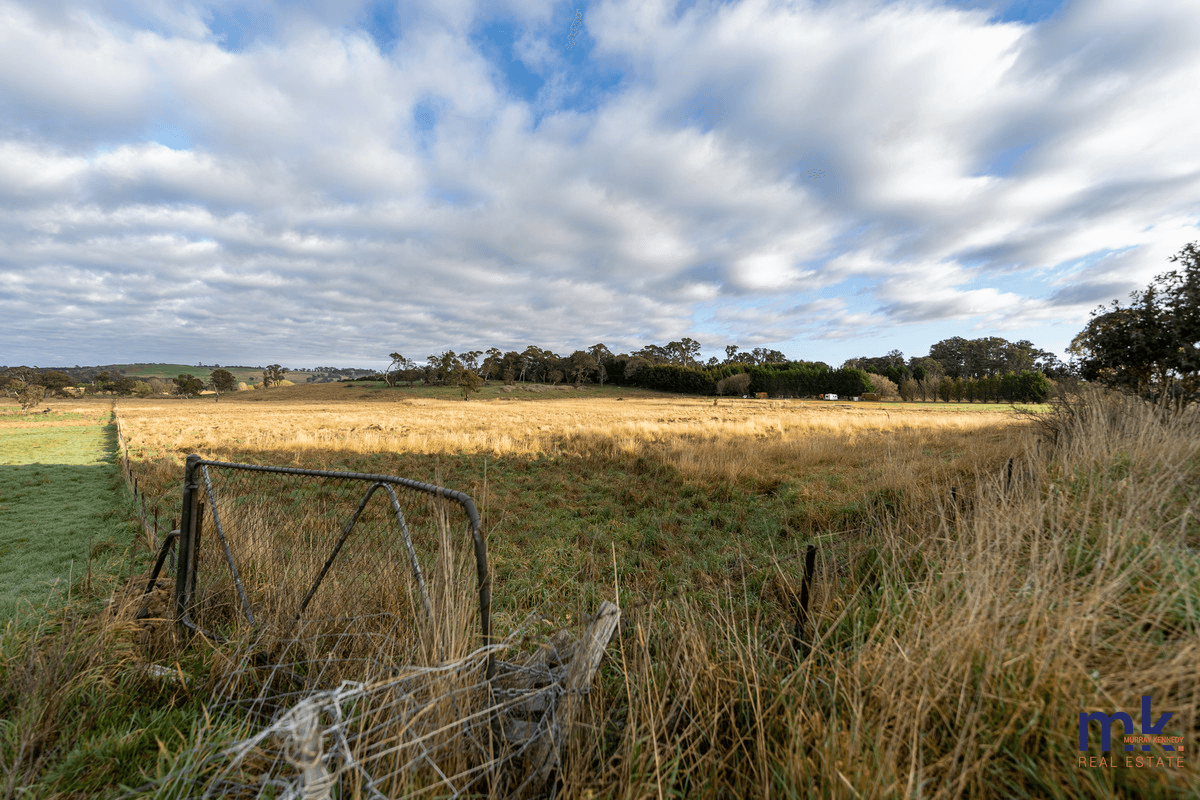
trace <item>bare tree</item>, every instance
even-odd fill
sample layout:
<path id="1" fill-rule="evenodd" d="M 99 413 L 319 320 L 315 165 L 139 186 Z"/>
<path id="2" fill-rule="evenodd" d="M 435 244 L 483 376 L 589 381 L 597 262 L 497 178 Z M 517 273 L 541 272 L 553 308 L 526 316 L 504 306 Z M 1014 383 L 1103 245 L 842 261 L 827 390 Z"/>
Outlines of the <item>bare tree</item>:
<path id="1" fill-rule="evenodd" d="M 868 377 L 875 391 L 882 398 L 895 397 L 899 395 L 899 388 L 896 383 L 884 376 L 876 373 L 868 373 Z"/>

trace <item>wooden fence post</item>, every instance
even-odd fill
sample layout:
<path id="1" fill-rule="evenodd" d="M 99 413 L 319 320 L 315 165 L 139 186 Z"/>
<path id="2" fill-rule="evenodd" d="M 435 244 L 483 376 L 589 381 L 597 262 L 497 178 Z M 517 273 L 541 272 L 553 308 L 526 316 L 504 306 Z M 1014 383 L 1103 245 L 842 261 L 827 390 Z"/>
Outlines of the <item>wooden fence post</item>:
<path id="1" fill-rule="evenodd" d="M 816 548 L 814 544 L 809 544 L 806 549 L 804 571 L 793 639 L 794 649 L 798 655 L 802 652 L 806 655 L 810 647 L 808 642 L 807 633 L 809 618 L 810 589 L 815 565 Z"/>
<path id="2" fill-rule="evenodd" d="M 586 629 L 574 649 L 568 669 L 563 693 L 555 706 L 548 711 L 553 722 L 531 746 L 531 761 L 536 771 L 530 788 L 536 793 L 540 791 L 555 770 L 560 768 L 563 752 L 583 703 L 583 695 L 589 689 L 609 641 L 615 632 L 621 616 L 621 608 L 610 602 L 604 600 L 596 616 Z"/>

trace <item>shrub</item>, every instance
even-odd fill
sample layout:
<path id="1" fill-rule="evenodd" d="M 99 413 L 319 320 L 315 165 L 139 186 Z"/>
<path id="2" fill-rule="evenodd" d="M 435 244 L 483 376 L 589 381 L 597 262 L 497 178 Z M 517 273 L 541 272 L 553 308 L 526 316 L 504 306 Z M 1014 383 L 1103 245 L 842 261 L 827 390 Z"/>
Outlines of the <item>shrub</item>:
<path id="1" fill-rule="evenodd" d="M 18 390 L 17 397 L 23 412 L 27 412 L 40 404 L 44 398 L 47 390 L 44 386 L 33 384 L 26 384 L 24 387 Z"/>
<path id="2" fill-rule="evenodd" d="M 168 394 L 172 392 L 174 387 L 172 382 L 162 378 L 153 377 L 146 381 L 150 386 L 154 394 L 159 395 Z"/>
<path id="3" fill-rule="evenodd" d="M 137 381 L 124 375 L 120 375 L 109 384 L 109 389 L 119 395 L 126 396 L 132 395 Z"/>
<path id="4" fill-rule="evenodd" d="M 204 389 L 202 381 L 191 374 L 183 373 L 173 379 L 178 394 L 185 396 L 195 396 L 200 394 Z"/>
<path id="5" fill-rule="evenodd" d="M 868 373 L 868 378 L 876 393 L 882 398 L 899 397 L 899 389 L 895 382 L 884 376 L 877 373 Z"/>
<path id="6" fill-rule="evenodd" d="M 73 385 L 74 382 L 72 378 L 64 372 L 56 370 L 44 370 L 38 377 L 37 382 L 46 387 L 50 395 L 61 392 L 63 388 Z"/>
<path id="7" fill-rule="evenodd" d="M 743 372 L 718 381 L 716 385 L 716 393 L 719 395 L 729 394 L 738 395 L 745 395 L 751 381 L 751 375 Z"/>

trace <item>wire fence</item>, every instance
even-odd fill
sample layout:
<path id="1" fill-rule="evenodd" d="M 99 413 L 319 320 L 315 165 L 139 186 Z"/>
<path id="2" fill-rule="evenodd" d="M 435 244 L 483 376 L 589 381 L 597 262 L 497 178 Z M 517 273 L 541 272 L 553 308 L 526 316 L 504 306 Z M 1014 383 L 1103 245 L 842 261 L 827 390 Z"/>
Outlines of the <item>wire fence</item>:
<path id="1" fill-rule="evenodd" d="M 221 462 L 192 455 L 185 464 L 179 526 L 165 535 L 145 592 L 158 586 L 170 552 L 177 551 L 172 618 L 218 646 L 206 687 L 206 715 L 188 748 L 160 778 L 130 796 L 294 798 L 437 796 L 554 797 L 567 748 L 586 730 L 585 698 L 622 611 L 609 603 L 583 625 L 537 643 L 526 623 L 498 641 L 492 636 L 487 555 L 478 514 L 470 497 L 454 490 L 394 476 Z M 792 638 L 798 654 L 806 651 L 812 634 L 807 605 L 816 547 L 806 549 L 804 577 Z M 184 679 L 162 669 L 163 680 Z"/>
<path id="2" fill-rule="evenodd" d="M 148 547 L 151 551 L 157 551 L 164 536 L 175 529 L 175 519 L 171 519 L 169 525 L 166 516 L 160 517 L 160 509 L 152 504 L 148 505 L 145 495 L 142 491 L 130 457 L 123 422 L 113 406 L 112 421 L 115 426 L 117 441 L 117 457 L 123 478 L 132 494 L 135 510 Z M 175 569 L 173 560 L 170 569 Z M 174 549 L 169 552 L 174 556 Z"/>
<path id="3" fill-rule="evenodd" d="M 529 632 L 524 625 L 500 642 L 430 664 L 377 664 L 375 675 L 314 689 L 299 673 L 312 665 L 312 659 L 263 661 L 247 649 L 234 656 L 212 695 L 207 722 L 194 737 L 189 749 L 160 780 L 137 789 L 133 795 L 167 798 L 358 798 L 495 796 L 516 797 L 553 797 L 568 741 L 578 732 L 582 709 L 600 659 L 621 615 L 614 605 L 607 604 L 578 639 L 563 635 L 533 654 L 499 661 Z M 366 638 L 378 642 L 366 632 L 346 632 L 345 639 Z M 495 675 L 484 677 L 494 658 Z"/>
<path id="4" fill-rule="evenodd" d="M 495 795 L 536 797 L 552 793 L 563 752 L 620 612 L 607 604 L 577 640 L 566 633 L 531 655 L 514 655 L 529 629 L 521 625 L 502 642 L 492 642 L 487 556 L 478 513 L 471 497 L 450 489 L 394 476 L 219 462 L 192 455 L 185 465 L 179 528 L 164 537 L 146 592 L 156 587 L 171 547 L 179 547 L 173 608 L 177 621 L 216 644 L 221 654 L 209 676 L 208 713 L 189 750 L 161 779 L 136 791 L 139 796 L 297 798 Z"/>

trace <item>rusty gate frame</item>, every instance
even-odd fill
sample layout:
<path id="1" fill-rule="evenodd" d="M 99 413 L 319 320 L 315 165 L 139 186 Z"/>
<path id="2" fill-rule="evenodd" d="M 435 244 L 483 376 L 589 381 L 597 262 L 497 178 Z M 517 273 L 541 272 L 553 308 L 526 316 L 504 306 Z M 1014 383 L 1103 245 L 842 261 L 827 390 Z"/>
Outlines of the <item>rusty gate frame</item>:
<path id="1" fill-rule="evenodd" d="M 302 614 L 352 532 L 360 515 L 375 492 L 380 489 L 387 492 L 399 524 L 412 569 L 424 602 L 426 615 L 430 614 L 430 607 L 420 567 L 394 487 L 401 487 L 458 503 L 469 521 L 473 542 L 478 582 L 480 628 L 483 644 L 491 645 L 491 597 L 486 544 L 483 538 L 481 518 L 472 498 L 464 493 L 444 487 L 390 475 L 271 466 L 207 460 L 195 453 L 186 458 L 181 514 L 178 535 L 178 551 L 174 600 L 175 618 L 179 624 L 218 642 L 221 637 L 200 627 L 191 617 L 190 609 L 194 601 L 200 532 L 203 524 L 203 496 L 208 497 L 215 528 L 247 619 L 253 626 L 257 625 L 219 518 L 208 467 L 246 471 L 360 481 L 370 485 L 350 520 L 345 526 L 319 574 L 301 602 L 297 618 Z M 150 582 L 152 587 L 173 537 L 168 537 Z M 493 655 L 489 652 L 487 659 L 487 678 L 491 678 L 494 671 Z"/>

